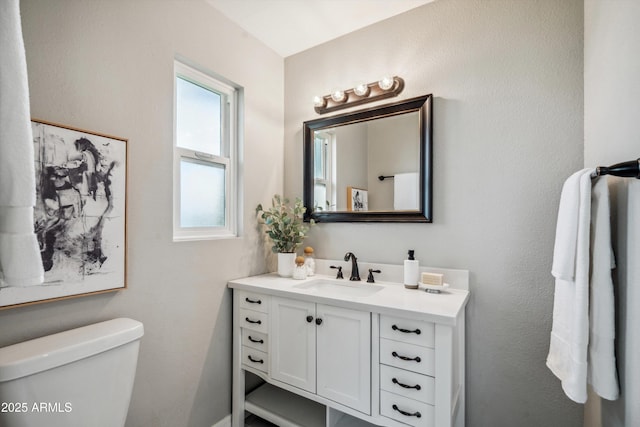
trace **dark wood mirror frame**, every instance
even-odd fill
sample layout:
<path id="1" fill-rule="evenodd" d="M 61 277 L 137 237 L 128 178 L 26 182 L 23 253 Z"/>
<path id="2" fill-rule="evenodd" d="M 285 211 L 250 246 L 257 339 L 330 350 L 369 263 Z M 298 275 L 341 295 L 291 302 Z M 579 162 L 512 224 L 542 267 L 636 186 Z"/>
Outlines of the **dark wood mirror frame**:
<path id="1" fill-rule="evenodd" d="M 303 127 L 304 140 L 303 153 L 303 201 L 306 208 L 305 221 L 330 222 L 432 222 L 432 137 L 433 133 L 432 118 L 432 95 L 425 95 L 411 99 L 364 110 L 304 122 Z M 314 211 L 314 131 L 354 123 L 373 120 L 417 111 L 419 115 L 420 155 L 419 209 L 408 211 L 362 211 L 358 212 L 340 211 Z"/>

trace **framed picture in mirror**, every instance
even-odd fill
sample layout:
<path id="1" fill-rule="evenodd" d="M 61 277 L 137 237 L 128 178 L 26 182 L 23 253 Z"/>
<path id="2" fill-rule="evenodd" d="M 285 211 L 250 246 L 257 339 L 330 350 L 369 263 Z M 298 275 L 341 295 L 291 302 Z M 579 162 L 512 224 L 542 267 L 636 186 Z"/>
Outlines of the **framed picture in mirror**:
<path id="1" fill-rule="evenodd" d="M 349 186 L 347 188 L 347 211 L 368 211 L 368 193 L 366 189 Z"/>

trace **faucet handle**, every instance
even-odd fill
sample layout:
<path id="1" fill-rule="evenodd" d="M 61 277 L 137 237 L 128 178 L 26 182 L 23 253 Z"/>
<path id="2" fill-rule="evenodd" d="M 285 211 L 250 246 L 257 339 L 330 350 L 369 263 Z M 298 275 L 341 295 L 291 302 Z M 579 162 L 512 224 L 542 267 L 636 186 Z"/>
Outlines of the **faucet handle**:
<path id="1" fill-rule="evenodd" d="M 342 266 L 335 266 L 331 265 L 330 268 L 339 270 L 338 271 L 337 274 L 336 279 L 343 279 Z"/>
<path id="2" fill-rule="evenodd" d="M 379 269 L 375 270 L 373 269 L 369 269 L 369 272 L 367 280 L 368 283 L 375 283 L 373 273 L 381 273 L 381 270 Z"/>

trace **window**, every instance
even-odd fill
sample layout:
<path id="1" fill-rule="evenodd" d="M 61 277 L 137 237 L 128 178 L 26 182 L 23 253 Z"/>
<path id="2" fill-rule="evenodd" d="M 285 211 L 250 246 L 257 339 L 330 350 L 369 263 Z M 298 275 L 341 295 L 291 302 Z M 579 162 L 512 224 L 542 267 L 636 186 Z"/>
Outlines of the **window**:
<path id="1" fill-rule="evenodd" d="M 333 166 L 333 159 L 335 156 L 335 146 L 333 133 L 329 132 L 316 132 L 314 142 L 314 172 L 314 209 L 329 211 L 336 209 L 335 190 L 335 169 Z"/>
<path id="2" fill-rule="evenodd" d="M 238 119 L 239 89 L 209 75 L 176 61 L 174 71 L 174 191 L 173 240 L 190 240 L 237 236 L 237 185 Z"/>

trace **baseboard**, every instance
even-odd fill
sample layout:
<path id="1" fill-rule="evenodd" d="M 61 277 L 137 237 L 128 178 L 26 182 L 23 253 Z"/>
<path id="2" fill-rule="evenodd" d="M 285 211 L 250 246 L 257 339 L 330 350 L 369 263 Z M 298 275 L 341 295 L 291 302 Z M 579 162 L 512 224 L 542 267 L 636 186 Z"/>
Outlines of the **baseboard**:
<path id="1" fill-rule="evenodd" d="M 212 426 L 213 427 L 230 427 L 231 425 L 231 416 L 230 414 L 225 417 Z"/>

